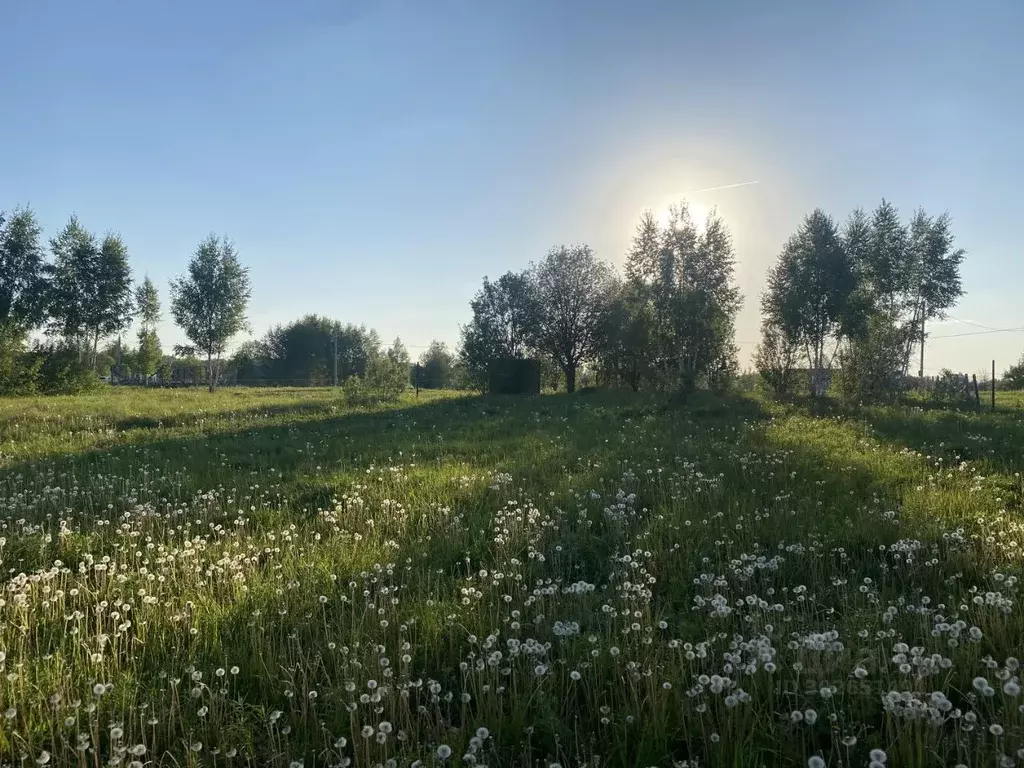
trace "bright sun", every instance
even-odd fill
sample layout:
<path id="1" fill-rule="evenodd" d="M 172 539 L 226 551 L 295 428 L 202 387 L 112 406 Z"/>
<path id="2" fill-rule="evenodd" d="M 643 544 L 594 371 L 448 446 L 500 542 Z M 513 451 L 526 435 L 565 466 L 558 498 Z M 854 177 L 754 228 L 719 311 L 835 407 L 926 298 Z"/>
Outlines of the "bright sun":
<path id="1" fill-rule="evenodd" d="M 680 197 L 674 197 L 664 200 L 660 206 L 655 209 L 655 219 L 660 227 L 667 227 L 671 217 L 671 208 L 678 205 L 684 199 Z M 710 213 L 710 209 L 706 206 L 686 200 L 690 215 L 694 223 L 698 230 L 702 230 Z"/>

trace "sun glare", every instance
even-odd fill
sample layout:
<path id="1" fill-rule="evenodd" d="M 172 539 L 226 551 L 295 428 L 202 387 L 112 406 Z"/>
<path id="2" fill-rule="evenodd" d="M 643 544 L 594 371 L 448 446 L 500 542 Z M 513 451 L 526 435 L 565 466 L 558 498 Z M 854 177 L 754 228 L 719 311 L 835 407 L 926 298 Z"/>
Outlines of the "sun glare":
<path id="1" fill-rule="evenodd" d="M 672 208 L 679 206 L 682 202 L 686 203 L 690 216 L 698 230 L 702 230 L 710 213 L 709 207 L 677 197 L 666 200 L 653 211 L 659 227 L 668 227 L 672 218 Z"/>

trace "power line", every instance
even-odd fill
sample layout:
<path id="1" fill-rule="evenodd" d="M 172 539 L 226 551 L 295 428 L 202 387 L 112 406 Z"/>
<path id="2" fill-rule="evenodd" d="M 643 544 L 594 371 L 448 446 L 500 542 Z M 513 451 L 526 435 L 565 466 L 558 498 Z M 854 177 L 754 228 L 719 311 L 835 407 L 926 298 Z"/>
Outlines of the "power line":
<path id="1" fill-rule="evenodd" d="M 945 315 L 950 319 L 958 323 L 970 325 L 978 327 L 986 330 L 993 331 L 997 330 L 989 326 L 983 325 L 972 321 L 964 320 L 955 317 L 951 315 Z"/>

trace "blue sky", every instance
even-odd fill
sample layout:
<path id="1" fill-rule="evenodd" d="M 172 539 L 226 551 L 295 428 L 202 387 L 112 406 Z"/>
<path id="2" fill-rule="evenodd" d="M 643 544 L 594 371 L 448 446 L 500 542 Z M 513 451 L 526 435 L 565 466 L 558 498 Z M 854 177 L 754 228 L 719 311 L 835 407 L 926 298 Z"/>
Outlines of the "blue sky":
<path id="1" fill-rule="evenodd" d="M 38 0 L 4 4 L 0 46 L 0 210 L 30 203 L 50 236 L 73 211 L 94 231 L 120 230 L 137 270 L 156 279 L 166 305 L 167 279 L 182 272 L 195 244 L 211 230 L 233 238 L 254 279 L 250 319 L 256 334 L 310 310 L 375 327 L 387 341 L 399 334 L 416 352 L 435 338 L 455 344 L 481 277 L 523 267 L 557 243 L 588 242 L 602 258 L 621 264 L 638 213 L 695 190 L 750 181 L 758 184 L 690 195 L 698 208 L 717 206 L 734 235 L 740 283 L 747 300 L 737 328 L 745 363 L 759 332 L 757 306 L 765 271 L 803 215 L 817 205 L 838 217 L 887 197 L 908 214 L 915 207 L 952 212 L 959 245 L 969 251 L 962 275 L 968 292 L 953 316 L 994 328 L 1024 326 L 1024 265 L 1018 221 L 1024 165 L 1024 2 L 662 2 L 293 0 L 289 1 Z M 925 365 L 977 372 L 996 357 L 1001 369 L 1024 350 L 1024 332 L 933 340 Z M 952 322 L 935 327 L 936 337 L 981 329 Z M 162 328 L 165 345 L 183 340 L 169 322 Z"/>

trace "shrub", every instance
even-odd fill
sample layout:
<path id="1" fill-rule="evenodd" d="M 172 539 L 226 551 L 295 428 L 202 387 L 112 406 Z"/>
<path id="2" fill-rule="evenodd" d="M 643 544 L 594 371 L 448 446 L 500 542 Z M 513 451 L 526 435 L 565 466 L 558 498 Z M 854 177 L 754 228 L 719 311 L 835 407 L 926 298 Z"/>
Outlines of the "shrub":
<path id="1" fill-rule="evenodd" d="M 866 331 L 861 337 L 849 342 L 840 354 L 840 369 L 836 378 L 842 395 L 847 399 L 858 402 L 882 402 L 895 400 L 904 393 L 907 387 L 907 381 L 901 369 L 906 341 L 904 330 L 896 327 L 884 313 L 877 313 L 869 318 Z"/>
<path id="2" fill-rule="evenodd" d="M 1005 371 L 1000 382 L 1001 387 L 1005 389 L 1016 390 L 1020 390 L 1024 389 L 1024 355 L 1020 360 Z"/>
<path id="3" fill-rule="evenodd" d="M 408 365 L 404 362 L 393 360 L 387 356 L 379 355 L 371 358 L 367 361 L 365 383 L 382 402 L 395 402 L 406 389 L 409 376 Z"/>
<path id="4" fill-rule="evenodd" d="M 0 395 L 20 395 L 31 394 L 37 390 L 39 370 L 42 361 L 27 351 L 25 347 L 25 334 L 16 333 L 0 333 Z"/>
<path id="5" fill-rule="evenodd" d="M 786 335 L 784 331 L 775 324 L 765 323 L 762 328 L 762 338 L 756 349 L 754 356 L 754 364 L 764 384 L 771 393 L 778 397 L 793 394 L 796 381 L 796 365 L 799 353 L 797 344 Z"/>
<path id="6" fill-rule="evenodd" d="M 362 378 L 356 375 L 352 375 L 343 382 L 341 386 L 342 394 L 346 403 L 351 406 L 367 405 L 368 394 Z"/>
<path id="7" fill-rule="evenodd" d="M 367 361 L 365 377 L 354 375 L 345 380 L 342 386 L 343 397 L 349 405 L 370 405 L 382 402 L 395 402 L 406 389 L 408 377 L 408 364 L 382 355 L 374 357 Z"/>
<path id="8" fill-rule="evenodd" d="M 157 367 L 156 375 L 162 385 L 169 385 L 171 382 L 173 374 L 173 368 L 165 359 Z"/>
<path id="9" fill-rule="evenodd" d="M 38 390 L 45 394 L 75 394 L 100 388 L 101 381 L 76 348 L 66 344 L 41 344 L 36 347 L 34 351 L 38 366 Z"/>
<path id="10" fill-rule="evenodd" d="M 929 393 L 929 400 L 935 403 L 955 408 L 975 408 L 977 404 L 972 383 L 963 375 L 944 368 L 935 381 Z"/>

